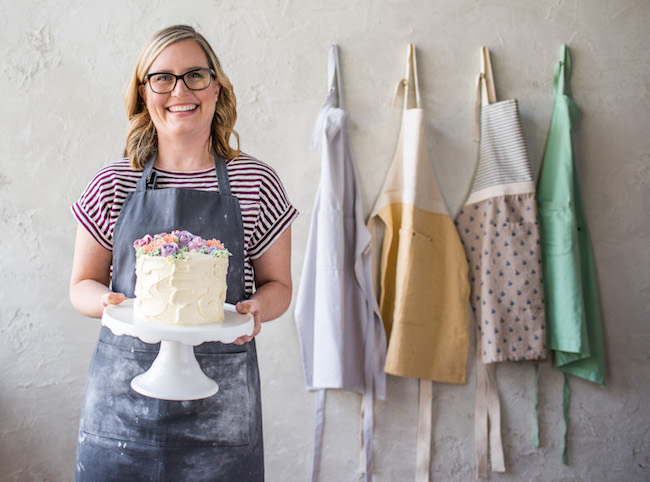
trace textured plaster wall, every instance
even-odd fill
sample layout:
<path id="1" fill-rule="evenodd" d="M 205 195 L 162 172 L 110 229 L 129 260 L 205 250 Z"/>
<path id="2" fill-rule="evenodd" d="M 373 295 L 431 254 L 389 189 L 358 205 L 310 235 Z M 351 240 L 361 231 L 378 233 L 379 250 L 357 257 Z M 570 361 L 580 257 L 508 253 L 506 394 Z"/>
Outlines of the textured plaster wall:
<path id="1" fill-rule="evenodd" d="M 396 143 L 401 113 L 389 107 L 394 87 L 403 74 L 406 43 L 416 43 L 430 155 L 450 212 L 457 212 L 469 188 L 477 151 L 472 139 L 472 101 L 480 45 L 490 46 L 499 99 L 518 98 L 534 171 L 538 172 L 551 112 L 553 66 L 561 42 L 569 43 L 574 61 L 573 91 L 583 117 L 575 136 L 578 166 L 599 276 L 608 359 L 607 388 L 572 379 L 569 467 L 561 464 L 561 375 L 548 364 L 542 366 L 540 408 L 541 448 L 531 444 L 533 374 L 530 366 L 502 366 L 497 372 L 502 401 L 507 474 L 491 476 L 493 480 L 650 480 L 649 246 L 650 172 L 649 99 L 650 3 L 642 0 L 522 1 L 330 0 L 120 1 L 110 2 L 68 0 L 3 2 L 0 19 L 0 144 L 0 453 L 0 479 L 11 481 L 64 481 L 72 478 L 79 407 L 99 322 L 79 316 L 69 304 L 67 290 L 76 225 L 68 209 L 97 168 L 121 155 L 126 127 L 121 94 L 141 45 L 153 31 L 173 23 L 190 23 L 205 33 L 216 49 L 235 86 L 239 102 L 238 128 L 244 150 L 270 163 L 280 172 L 291 198 L 303 214 L 294 225 L 293 274 L 298 281 L 320 166 L 320 155 L 308 150 L 313 123 L 326 91 L 326 53 L 331 42 L 340 44 L 345 92 L 350 113 L 351 138 L 367 214 L 381 186 Z M 308 480 L 313 426 L 313 396 L 305 391 L 295 324 L 291 312 L 264 327 L 259 339 L 268 481 Z M 432 473 L 436 480 L 474 480 L 473 449 L 474 356 L 470 355 L 466 386 L 435 385 Z M 389 377 L 387 401 L 376 404 L 375 477 L 382 482 L 414 479 L 417 381 Z M 321 480 L 357 481 L 360 396 L 345 392 L 328 392 Z"/>

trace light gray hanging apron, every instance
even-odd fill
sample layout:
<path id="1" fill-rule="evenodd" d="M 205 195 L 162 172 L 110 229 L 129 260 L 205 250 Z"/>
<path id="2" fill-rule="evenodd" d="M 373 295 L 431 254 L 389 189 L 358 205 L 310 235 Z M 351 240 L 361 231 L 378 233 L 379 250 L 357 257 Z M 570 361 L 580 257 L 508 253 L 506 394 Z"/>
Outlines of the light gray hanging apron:
<path id="1" fill-rule="evenodd" d="M 168 401 L 146 397 L 131 390 L 130 383 L 132 378 L 148 369 L 158 353 L 159 345 L 147 344 L 134 337 L 113 335 L 109 329 L 102 327 L 97 347 L 90 367 L 80 423 L 75 481 L 222 481 L 226 480 L 259 481 L 264 479 L 260 387 L 255 341 L 240 345 L 209 342 L 195 347 L 196 358 L 204 372 L 219 384 L 219 393 L 206 399 L 187 401 Z M 246 297 L 244 279 L 244 230 L 238 199 L 231 194 L 226 161 L 214 154 L 219 193 L 179 188 L 156 189 L 156 173 L 153 169 L 154 158 L 148 162 L 134 192 L 128 194 L 115 226 L 112 289 L 132 298 L 135 284 L 133 241 L 146 235 L 183 229 L 208 239 L 216 236 L 233 253 L 229 265 L 227 302 L 234 303 Z"/>
<path id="2" fill-rule="evenodd" d="M 325 389 L 353 390 L 363 394 L 363 447 L 361 468 L 367 481 L 372 480 L 373 398 L 384 400 L 386 377 L 383 371 L 386 351 L 386 341 L 372 285 L 370 246 L 371 238 L 363 219 L 361 195 L 348 138 L 347 113 L 344 109 L 343 94 L 337 45 L 332 45 L 329 50 L 328 65 L 329 93 L 319 113 L 311 148 L 315 150 L 322 138 L 322 161 L 321 178 L 315 203 L 301 279 L 296 300 L 295 317 L 301 344 L 307 388 L 316 392 L 316 415 L 312 472 L 312 481 L 318 480 L 325 409 Z"/>

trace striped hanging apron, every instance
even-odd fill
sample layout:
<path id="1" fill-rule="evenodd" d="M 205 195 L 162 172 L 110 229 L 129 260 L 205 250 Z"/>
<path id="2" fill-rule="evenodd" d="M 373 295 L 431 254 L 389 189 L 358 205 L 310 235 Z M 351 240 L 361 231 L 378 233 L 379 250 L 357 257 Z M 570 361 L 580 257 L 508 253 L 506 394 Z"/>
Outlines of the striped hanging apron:
<path id="1" fill-rule="evenodd" d="M 469 196 L 456 219 L 469 265 L 472 290 L 470 299 L 477 329 L 477 387 L 476 426 L 477 472 L 480 477 L 486 477 L 488 469 L 487 457 L 489 445 L 491 449 L 493 471 L 505 471 L 500 435 L 500 407 L 494 378 L 495 362 L 541 360 L 546 358 L 546 331 L 544 314 L 540 242 L 535 191 L 527 149 L 516 100 L 497 102 L 488 50 L 484 46 L 481 50 L 482 64 L 477 83 L 477 120 L 479 135 L 479 157 Z"/>

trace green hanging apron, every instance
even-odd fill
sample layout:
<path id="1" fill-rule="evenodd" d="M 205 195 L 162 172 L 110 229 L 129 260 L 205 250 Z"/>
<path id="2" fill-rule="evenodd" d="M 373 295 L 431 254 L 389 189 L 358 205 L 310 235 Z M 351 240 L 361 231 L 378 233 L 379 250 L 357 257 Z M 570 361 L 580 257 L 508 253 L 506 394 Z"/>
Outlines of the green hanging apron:
<path id="1" fill-rule="evenodd" d="M 540 223 L 548 346 L 554 352 L 555 366 L 565 374 L 564 406 L 565 420 L 568 416 L 569 391 L 567 375 L 573 375 L 603 385 L 605 381 L 605 364 L 602 329 L 595 269 L 584 209 L 581 197 L 572 144 L 572 129 L 578 117 L 578 109 L 570 97 L 570 86 L 571 64 L 568 48 L 563 44 L 560 51 L 560 61 L 555 65 L 554 100 L 552 118 L 537 190 Z M 566 464 L 567 457 L 565 448 L 564 459 Z"/>
<path id="2" fill-rule="evenodd" d="M 563 44 L 560 54 L 561 59 L 555 68 L 554 104 L 551 124 L 537 190 L 541 226 L 546 314 L 548 322 L 548 337 L 549 347 L 554 350 L 556 367 L 566 373 L 603 385 L 605 380 L 605 368 L 602 331 L 596 278 L 590 241 L 576 170 L 572 144 L 572 128 L 578 117 L 578 109 L 570 97 L 570 80 L 571 66 L 568 48 Z"/>

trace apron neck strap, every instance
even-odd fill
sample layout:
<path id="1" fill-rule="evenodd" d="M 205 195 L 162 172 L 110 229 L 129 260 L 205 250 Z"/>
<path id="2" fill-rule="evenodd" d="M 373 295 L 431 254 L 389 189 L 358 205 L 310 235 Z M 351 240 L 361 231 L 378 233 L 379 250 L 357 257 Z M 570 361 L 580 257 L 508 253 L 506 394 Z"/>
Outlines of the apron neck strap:
<path id="1" fill-rule="evenodd" d="M 216 151 L 214 151 L 214 157 L 216 173 L 218 184 L 219 192 L 221 195 L 230 196 L 231 194 L 230 186 L 226 160 L 221 157 L 217 155 Z"/>
<path id="2" fill-rule="evenodd" d="M 136 185 L 136 190 L 138 192 L 156 188 L 157 172 L 153 170 L 156 154 L 153 154 L 144 167 L 142 175 Z M 230 187 L 226 161 L 214 151 L 214 159 L 219 192 L 224 195 L 230 196 L 231 192 Z"/>
<path id="3" fill-rule="evenodd" d="M 417 67 L 416 52 L 414 44 L 410 43 L 407 47 L 406 68 L 405 77 L 399 81 L 396 87 L 393 100 L 393 104 L 396 108 L 399 94 L 403 89 L 403 109 L 406 110 L 413 107 L 420 109 L 421 107 L 419 87 Z"/>
<path id="4" fill-rule="evenodd" d="M 567 45 L 563 44 L 560 48 L 560 61 L 555 65 L 554 74 L 554 95 L 570 95 L 571 61 Z"/>
<path id="5" fill-rule="evenodd" d="M 408 109 L 412 97 L 414 98 L 415 108 L 421 108 L 420 97 L 416 56 L 415 46 L 412 43 L 407 46 L 406 76 L 405 79 L 404 109 Z"/>
<path id="6" fill-rule="evenodd" d="M 328 63 L 328 86 L 331 96 L 332 106 L 339 108 L 344 109 L 344 100 L 340 73 L 339 56 L 339 50 L 337 45 L 331 45 L 329 50 Z"/>

